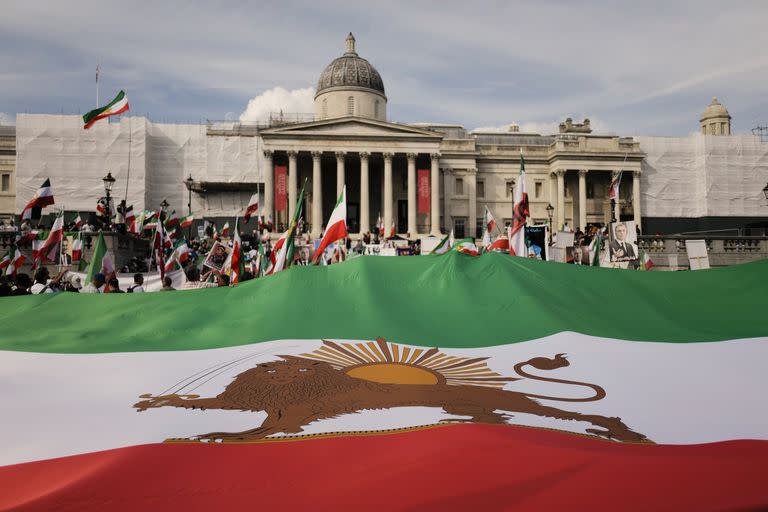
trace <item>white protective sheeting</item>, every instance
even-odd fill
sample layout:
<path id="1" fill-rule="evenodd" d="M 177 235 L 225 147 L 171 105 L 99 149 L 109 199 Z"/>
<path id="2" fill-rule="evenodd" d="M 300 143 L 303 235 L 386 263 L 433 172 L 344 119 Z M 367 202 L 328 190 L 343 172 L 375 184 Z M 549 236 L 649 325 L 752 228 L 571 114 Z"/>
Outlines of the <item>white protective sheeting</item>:
<path id="1" fill-rule="evenodd" d="M 768 144 L 760 142 L 759 137 L 749 135 L 717 136 L 696 134 L 688 137 L 636 137 L 647 156 L 642 164 L 641 209 L 643 217 L 686 217 L 690 218 L 710 216 L 763 216 L 767 214 L 762 189 L 768 181 Z"/>
<path id="2" fill-rule="evenodd" d="M 134 205 L 135 209 L 143 209 L 145 204 L 146 154 L 146 120 L 142 118 L 123 118 L 119 123 L 97 122 L 88 130 L 83 130 L 82 117 L 71 115 L 47 115 L 17 114 L 17 141 L 16 211 L 20 211 L 46 179 L 50 178 L 57 206 L 70 210 L 94 211 L 98 199 L 104 195 L 104 185 L 102 179 L 109 171 L 116 180 L 112 194 L 119 200 L 124 197 L 128 175 L 129 137 L 130 141 L 130 179 L 127 202 Z"/>
<path id="3" fill-rule="evenodd" d="M 132 204 L 135 211 L 158 208 L 165 198 L 177 212 L 186 212 L 188 194 L 184 181 L 189 175 L 197 182 L 232 183 L 262 183 L 264 161 L 260 137 L 233 135 L 207 135 L 207 125 L 161 124 L 153 123 L 143 117 L 122 116 L 118 121 L 101 120 L 85 131 L 81 117 L 72 115 L 19 114 L 17 122 L 17 185 L 16 210 L 20 211 L 47 177 L 51 179 L 57 205 L 69 210 L 94 211 L 98 198 L 104 195 L 103 178 L 109 171 L 116 179 L 112 194 L 118 202 L 125 197 L 127 184 L 127 204 Z M 211 198 L 192 197 L 195 216 L 233 216 L 242 213 L 253 191 L 213 192 Z M 129 142 L 130 146 L 130 177 L 129 170 Z"/>

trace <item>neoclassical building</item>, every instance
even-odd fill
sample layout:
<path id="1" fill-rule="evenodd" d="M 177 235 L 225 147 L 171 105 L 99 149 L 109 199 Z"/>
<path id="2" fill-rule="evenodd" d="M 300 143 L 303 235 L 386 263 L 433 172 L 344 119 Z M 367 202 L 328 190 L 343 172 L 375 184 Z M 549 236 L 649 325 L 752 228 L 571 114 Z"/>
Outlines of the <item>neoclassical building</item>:
<path id="1" fill-rule="evenodd" d="M 16 165 L 2 176 L 10 188 L 4 200 L 16 206 L 0 213 L 18 213 L 43 181 L 50 177 L 57 199 L 68 211 L 93 212 L 97 198 L 103 195 L 102 177 L 109 171 L 116 178 L 115 195 L 138 210 L 157 210 L 164 199 L 176 210 L 222 223 L 242 214 L 252 194 L 258 191 L 263 216 L 271 216 L 281 230 L 293 213 L 301 187 L 305 188 L 303 216 L 312 234 L 319 237 L 343 186 L 347 190 L 348 224 L 355 237 L 374 228 L 380 216 L 385 227 L 412 238 L 454 231 L 456 237 L 481 236 L 484 210 L 488 208 L 500 224 L 511 222 L 515 187 L 519 187 L 521 154 L 525 163 L 532 224 L 552 223 L 555 229 L 608 223 L 613 217 L 636 222 L 645 232 L 666 233 L 763 225 L 768 213 L 762 191 L 768 176 L 768 145 L 750 135 L 731 135 L 730 114 L 715 98 L 698 120 L 701 133 L 683 137 L 627 137 L 593 134 L 589 121 L 564 120 L 555 134 L 522 133 L 514 124 L 505 131 L 468 131 L 461 125 L 425 123 L 395 123 L 388 121 L 385 81 L 372 63 L 358 55 L 355 38 L 349 33 L 343 52 L 320 72 L 314 100 L 314 113 L 308 116 L 278 115 L 265 122 L 209 122 L 199 125 L 155 123 L 142 116 L 124 116 L 83 129 L 79 115 L 17 114 L 14 147 L 5 148 L 8 155 L 15 150 L 15 162 L 7 158 L 0 165 Z M 619 199 L 613 212 L 607 195 L 612 176 L 623 170 Z"/>
<path id="2" fill-rule="evenodd" d="M 354 35 L 348 34 L 345 53 L 331 62 L 319 76 L 315 101 L 316 120 L 260 130 L 265 158 L 264 191 L 264 213 L 283 221 L 292 215 L 299 187 L 305 182 L 307 220 L 314 235 L 319 236 L 343 186 L 347 187 L 349 226 L 355 233 L 370 231 L 380 216 L 388 230 L 393 224 L 398 233 L 412 236 L 438 235 L 453 229 L 457 236 L 480 236 L 484 207 L 488 208 L 499 221 L 511 222 L 514 190 L 518 184 L 521 154 L 526 162 L 526 182 L 533 223 L 548 223 L 547 205 L 554 206 L 554 226 L 584 227 L 589 223 L 605 223 L 612 218 L 607 192 L 613 174 L 624 170 L 622 196 L 616 207 L 616 217 L 641 222 L 639 187 L 643 152 L 632 138 L 592 135 L 588 120 L 577 124 L 568 118 L 560 127 L 560 134 L 547 136 L 521 133 L 513 125 L 507 133 L 468 133 L 461 125 L 388 123 L 384 83 L 378 71 L 356 52 Z M 287 168 L 287 211 L 275 211 L 275 169 Z M 428 194 L 428 208 L 419 208 L 419 194 L 423 205 Z"/>

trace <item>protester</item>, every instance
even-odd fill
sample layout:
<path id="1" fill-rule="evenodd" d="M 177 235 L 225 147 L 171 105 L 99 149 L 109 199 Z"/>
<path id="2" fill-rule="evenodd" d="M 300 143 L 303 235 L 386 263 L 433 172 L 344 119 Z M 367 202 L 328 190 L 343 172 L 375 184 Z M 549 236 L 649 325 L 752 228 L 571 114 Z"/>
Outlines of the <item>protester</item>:
<path id="1" fill-rule="evenodd" d="M 200 280 L 200 271 L 195 267 L 191 267 L 186 273 L 187 281 L 182 285 L 182 289 L 189 289 L 210 288 L 218 286 L 215 283 L 203 281 Z"/>
<path id="2" fill-rule="evenodd" d="M 115 277 L 112 277 L 109 281 L 104 293 L 125 293 L 124 291 L 120 290 L 119 284 L 119 280 Z"/>
<path id="3" fill-rule="evenodd" d="M 64 291 L 68 292 L 79 293 L 83 286 L 80 277 L 75 274 L 72 274 L 67 281 L 65 281 Z"/>
<path id="4" fill-rule="evenodd" d="M 163 285 L 161 291 L 175 291 L 175 289 L 172 285 L 172 280 L 169 276 L 165 276 L 162 281 Z"/>
<path id="5" fill-rule="evenodd" d="M 15 296 L 22 295 L 28 295 L 32 293 L 29 290 L 33 284 L 31 279 L 28 274 L 24 273 L 20 273 L 16 275 L 15 282 L 15 286 L 11 294 Z"/>
<path id="6" fill-rule="evenodd" d="M 146 290 L 143 288 L 144 278 L 143 274 L 137 272 L 134 276 L 134 284 L 127 289 L 127 293 L 142 293 Z"/>
<path id="7" fill-rule="evenodd" d="M 83 293 L 104 293 L 106 286 L 105 281 L 105 277 L 103 273 L 96 273 L 93 278 L 91 283 L 85 286 L 81 291 Z"/>

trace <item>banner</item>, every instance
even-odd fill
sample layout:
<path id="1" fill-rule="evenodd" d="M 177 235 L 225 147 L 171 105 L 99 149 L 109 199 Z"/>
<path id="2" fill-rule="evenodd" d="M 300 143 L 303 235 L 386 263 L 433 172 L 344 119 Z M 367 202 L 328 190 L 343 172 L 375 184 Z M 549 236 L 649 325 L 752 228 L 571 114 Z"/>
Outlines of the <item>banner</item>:
<path id="1" fill-rule="evenodd" d="M 547 225 L 538 225 L 536 226 L 525 226 L 525 230 L 528 249 L 528 257 L 536 259 L 547 259 Z"/>
<path id="2" fill-rule="evenodd" d="M 637 234 L 634 221 L 627 221 L 611 223 L 612 235 L 609 245 L 609 251 L 611 266 L 615 268 L 624 268 L 637 269 L 639 266 L 639 252 L 636 244 Z"/>
<path id="3" fill-rule="evenodd" d="M 275 165 L 275 211 L 287 211 L 287 166 Z"/>
<path id="4" fill-rule="evenodd" d="M 418 170 L 417 180 L 418 186 L 417 185 L 418 195 L 418 207 L 417 212 L 420 214 L 430 214 L 430 170 Z"/>

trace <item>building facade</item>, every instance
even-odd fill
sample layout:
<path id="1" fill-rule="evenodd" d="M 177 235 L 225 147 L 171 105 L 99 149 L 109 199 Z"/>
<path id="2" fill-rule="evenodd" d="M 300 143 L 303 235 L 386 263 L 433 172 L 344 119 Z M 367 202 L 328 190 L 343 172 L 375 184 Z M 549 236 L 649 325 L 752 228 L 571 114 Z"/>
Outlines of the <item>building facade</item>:
<path id="1" fill-rule="evenodd" d="M 199 218 L 223 218 L 241 215 L 252 193 L 259 192 L 262 213 L 283 228 L 293 213 L 300 190 L 304 188 L 303 217 L 313 235 L 319 236 L 343 187 L 347 190 L 348 226 L 355 236 L 374 229 L 380 218 L 385 228 L 413 238 L 453 231 L 457 237 L 479 237 L 486 207 L 501 225 L 512 222 L 514 188 L 519 187 L 521 159 L 525 159 L 525 186 L 529 196 L 531 223 L 584 229 L 588 224 L 605 224 L 613 218 L 653 224 L 653 231 L 665 231 L 671 217 L 699 217 L 729 201 L 724 217 L 766 220 L 756 201 L 768 176 L 768 159 L 760 157 L 768 146 L 730 135 L 730 114 L 714 99 L 700 119 L 702 135 L 663 139 L 593 134 L 588 118 L 579 123 L 567 118 L 555 134 L 521 133 L 514 124 L 505 132 L 469 132 L 461 125 L 388 122 L 384 79 L 371 63 L 358 55 L 355 38 L 349 33 L 344 52 L 321 72 L 315 96 L 315 113 L 309 119 L 282 115 L 263 123 L 210 122 L 198 125 L 158 124 L 141 117 L 123 117 L 116 122 L 102 122 L 85 131 L 78 116 L 17 115 L 16 143 L 18 147 L 16 213 L 21 209 L 45 178 L 51 178 L 58 204 L 69 210 L 92 211 L 101 192 L 101 178 L 109 171 L 117 180 L 114 195 L 139 209 L 157 209 L 164 198 L 180 213 L 189 210 Z M 613 209 L 607 195 L 611 179 L 621 171 L 620 196 Z M 723 155 L 698 159 L 699 150 L 717 146 Z M 697 185 L 692 188 L 681 185 L 681 176 L 690 176 Z M 696 206 L 713 204 L 706 212 Z M 721 190 L 706 184 L 723 183 Z M 669 157 L 677 150 L 679 159 Z"/>
<path id="2" fill-rule="evenodd" d="M 15 126 L 0 126 L 0 221 L 4 218 L 11 218 L 16 212 L 15 205 L 16 185 L 15 181 L 16 159 L 16 133 Z"/>

